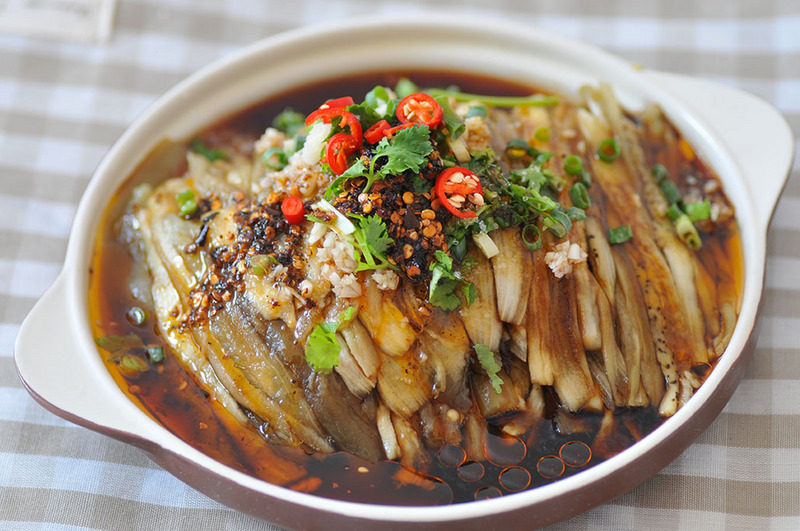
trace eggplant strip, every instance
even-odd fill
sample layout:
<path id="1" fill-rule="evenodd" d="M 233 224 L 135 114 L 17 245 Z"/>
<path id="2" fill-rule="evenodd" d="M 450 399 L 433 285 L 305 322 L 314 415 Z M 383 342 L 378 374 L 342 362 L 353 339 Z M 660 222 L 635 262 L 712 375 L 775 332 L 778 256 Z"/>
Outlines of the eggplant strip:
<path id="1" fill-rule="evenodd" d="M 650 225 L 656 243 L 662 251 L 670 268 L 684 319 L 687 335 L 692 344 L 691 356 L 695 364 L 708 363 L 708 353 L 704 338 L 704 321 L 698 302 L 691 251 L 678 239 L 669 220 L 665 215 L 668 205 L 661 191 L 652 177 L 646 159 L 636 127 L 624 116 L 619 103 L 608 85 L 602 83 L 594 92 L 595 99 L 599 104 L 613 131 L 618 137 L 622 154 L 621 158 L 626 164 L 629 171 L 620 173 L 629 177 L 632 188 L 640 193 L 653 221 Z"/>
<path id="2" fill-rule="evenodd" d="M 466 280 L 472 283 L 475 287 L 477 295 L 472 304 L 468 306 L 462 306 L 459 311 L 466 330 L 473 344 L 481 344 L 486 346 L 494 352 L 498 352 L 502 335 L 502 323 L 498 317 L 495 290 L 495 282 L 491 264 L 481 251 L 473 248 L 467 254 L 467 258 L 473 260 L 475 265 L 465 276 Z"/>
<path id="3" fill-rule="evenodd" d="M 551 299 L 551 284 L 556 282 L 544 261 L 544 253 L 533 253 L 533 273 L 529 298 L 527 321 L 526 325 L 527 351 L 527 358 L 531 383 L 538 385 L 553 385 L 554 379 L 555 351 L 552 344 L 551 331 L 549 317 L 554 305 Z"/>
<path id="4" fill-rule="evenodd" d="M 529 281 L 532 267 L 530 253 L 524 245 L 518 228 L 500 229 L 492 232 L 491 236 L 498 248 L 499 253 L 491 259 L 492 268 L 494 276 L 496 291 L 497 314 L 502 321 L 518 325 L 524 323 L 528 301 Z"/>

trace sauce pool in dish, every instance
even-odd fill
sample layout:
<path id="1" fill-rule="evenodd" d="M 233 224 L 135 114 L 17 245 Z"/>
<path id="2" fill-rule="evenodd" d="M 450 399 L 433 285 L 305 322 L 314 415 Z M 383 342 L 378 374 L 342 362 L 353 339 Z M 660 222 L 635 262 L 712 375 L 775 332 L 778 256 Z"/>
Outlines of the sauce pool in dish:
<path id="1" fill-rule="evenodd" d="M 420 505 L 460 502 L 513 493 L 580 472 L 640 440 L 690 397 L 723 351 L 738 315 L 743 266 L 736 219 L 718 180 L 654 106 L 634 115 L 621 109 L 606 89 L 587 89 L 581 96 L 598 111 L 543 94 L 535 104 L 519 103 L 536 89 L 464 74 L 412 72 L 416 85 L 460 88 L 436 92 L 450 112 L 437 119 L 436 106 L 407 85 L 414 103 L 403 107 L 401 73 L 356 76 L 307 86 L 274 97 L 200 132 L 192 143 L 163 143 L 138 168 L 112 201 L 101 227 L 91 273 L 90 305 L 93 330 L 112 376 L 131 399 L 179 437 L 223 463 L 270 482 L 327 497 L 378 503 Z M 214 393 L 237 388 L 233 376 L 215 392 L 208 375 L 255 374 L 234 352 L 237 339 L 223 326 L 231 316 L 242 318 L 253 333 L 302 356 L 277 362 L 310 403 L 314 441 L 290 426 L 287 432 L 246 406 L 244 396 L 224 402 Z M 363 249 L 358 256 L 367 270 L 341 269 L 335 255 L 326 262 L 335 276 L 322 279 L 323 293 L 304 302 L 273 298 L 269 309 L 258 306 L 253 286 L 281 265 L 289 272 L 277 282 L 299 291 L 310 261 L 323 247 L 361 249 L 320 204 L 321 197 L 362 231 L 367 217 L 384 223 L 388 245 L 370 261 Z M 152 263 L 140 233 L 159 207 L 173 208 L 160 218 L 193 231 L 178 252 L 187 261 L 204 258 L 180 311 L 159 315 L 151 300 Z M 355 376 L 340 365 L 326 368 L 310 337 L 325 322 L 347 330 L 356 319 L 377 346 L 378 368 L 370 375 L 356 355 Z M 299 152 L 296 133 L 263 132 L 287 106 L 322 118 L 298 125 L 306 143 L 319 123 L 334 122 L 321 146 L 327 161 L 307 162 L 304 176 L 291 172 L 290 151 Z M 398 87 L 385 97 L 402 109 L 380 116 L 352 107 L 359 124 L 345 125 L 350 115 L 329 111 L 328 99 L 366 94 L 375 86 Z M 345 416 L 364 418 L 375 441 L 369 446 L 338 432 L 337 415 L 315 393 L 328 384 L 359 409 Z M 208 329 L 223 353 L 206 373 L 177 355 L 169 338 L 184 334 L 199 345 L 197 330 Z M 421 165 L 376 174 L 390 162 L 386 153 L 423 125 L 432 149 Z M 204 194 L 191 162 L 225 186 Z M 441 360 L 437 346 L 467 342 L 459 360 Z M 396 275 L 399 288 L 372 287 L 378 270 Z M 424 379 L 418 404 L 394 396 Z M 259 240 L 265 231 L 289 235 L 296 230 L 298 243 Z M 319 221 L 305 221 L 284 205 L 289 197 L 299 197 L 301 212 Z M 219 225 L 228 208 L 235 223 L 229 243 Z M 514 97 L 518 101 L 474 98 L 462 93 Z M 176 178 L 158 205 L 159 183 Z M 314 226 L 324 224 L 324 236 L 308 244 Z M 235 247 L 243 254 L 229 259 L 217 249 Z M 257 161 L 260 181 L 243 176 Z M 483 186 L 462 187 L 472 172 Z M 358 280 L 354 285 L 334 284 L 348 275 Z M 405 325 L 409 337 L 389 342 Z M 380 318 L 391 303 L 400 313 Z M 299 326 L 308 327 L 300 338 L 290 339 Z M 225 370 L 228 357 L 241 360 Z M 342 149 L 330 151 L 336 137 Z M 365 171 L 352 170 L 362 160 Z"/>

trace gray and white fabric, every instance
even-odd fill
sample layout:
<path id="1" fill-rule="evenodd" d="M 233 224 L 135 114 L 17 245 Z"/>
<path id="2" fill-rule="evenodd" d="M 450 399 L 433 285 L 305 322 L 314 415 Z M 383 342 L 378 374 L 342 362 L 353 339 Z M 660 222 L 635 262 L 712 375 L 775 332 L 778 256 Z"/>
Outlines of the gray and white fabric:
<path id="1" fill-rule="evenodd" d="M 20 322 L 62 267 L 71 217 L 96 165 L 115 140 L 147 105 L 185 76 L 222 55 L 264 37 L 304 25 L 381 13 L 425 13 L 434 6 L 441 17 L 447 8 L 469 13 L 504 15 L 551 32 L 593 43 L 644 67 L 683 73 L 741 88 L 768 100 L 785 114 L 796 135 L 800 135 L 800 1 L 725 0 L 650 2 L 635 0 L 591 1 L 456 0 L 385 2 L 378 0 L 322 1 L 118 0 L 109 39 L 90 35 L 85 42 L 11 33 L 8 6 L 33 2 L 0 0 L 0 529 L 271 529 L 271 525 L 215 503 L 153 464 L 142 451 L 61 420 L 36 404 L 23 388 L 14 370 L 13 346 Z M 800 529 L 800 220 L 800 165 L 796 162 L 770 229 L 766 289 L 756 352 L 746 376 L 722 414 L 681 457 L 643 485 L 609 503 L 558 525 L 554 529 Z"/>

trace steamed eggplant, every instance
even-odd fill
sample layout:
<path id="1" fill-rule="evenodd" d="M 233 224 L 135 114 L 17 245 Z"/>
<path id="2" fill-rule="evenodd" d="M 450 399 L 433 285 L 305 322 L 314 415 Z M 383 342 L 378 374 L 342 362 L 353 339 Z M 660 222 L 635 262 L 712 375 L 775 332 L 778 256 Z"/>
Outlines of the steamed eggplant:
<path id="1" fill-rule="evenodd" d="M 157 329 L 170 351 L 202 390 L 243 426 L 255 426 L 269 441 L 322 454 L 343 450 L 372 461 L 390 459 L 422 470 L 433 458 L 431 452 L 448 444 L 461 446 L 468 459 L 484 460 L 488 426 L 499 425 L 505 436 L 532 438 L 546 415 L 565 431 L 586 429 L 583 412 L 604 412 L 603 431 L 611 429 L 616 408 L 652 408 L 667 417 L 688 400 L 702 381 L 701 373 L 722 353 L 734 327 L 740 301 L 738 258 L 725 251 L 739 248 L 714 234 L 736 234 L 734 214 L 717 181 L 657 108 L 637 116 L 623 109 L 607 87 L 582 90 L 583 101 L 575 103 L 539 97 L 506 106 L 446 90 L 435 100 L 423 94 L 402 100 L 383 88 L 389 103 L 375 104 L 376 92 L 357 109 L 343 99 L 323 104 L 291 132 L 268 128 L 261 138 L 224 144 L 227 135 L 207 136 L 212 147 L 192 142 L 183 175 L 137 189 L 123 218 L 125 243 L 131 248 L 136 271 L 148 271 L 152 285 L 147 295 L 135 281 L 137 299 L 150 303 Z"/>

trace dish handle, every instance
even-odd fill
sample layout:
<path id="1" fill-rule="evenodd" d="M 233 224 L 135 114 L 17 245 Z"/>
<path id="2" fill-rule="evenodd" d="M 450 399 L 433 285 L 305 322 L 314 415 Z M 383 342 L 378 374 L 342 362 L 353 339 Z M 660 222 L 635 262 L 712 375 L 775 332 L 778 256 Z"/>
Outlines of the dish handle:
<path id="1" fill-rule="evenodd" d="M 69 302 L 75 299 L 69 291 L 69 283 L 66 271 L 62 270 L 55 281 L 39 300 L 23 321 L 15 343 L 14 356 L 18 375 L 33 398 L 48 410 L 70 421 L 133 443 L 147 429 L 147 423 L 139 422 L 144 415 L 131 401 L 118 399 L 114 394 L 105 393 L 99 388 L 110 377 L 97 356 L 97 363 L 87 363 L 82 351 L 95 351 L 94 345 L 79 345 L 81 334 L 70 311 Z"/>
<path id="2" fill-rule="evenodd" d="M 779 111 L 765 101 L 746 92 L 717 83 L 659 71 L 646 71 L 642 73 L 655 84 L 679 100 L 722 140 L 743 175 L 749 197 L 754 207 L 757 220 L 766 231 L 779 196 L 787 180 L 794 154 L 794 138 L 790 127 Z"/>

